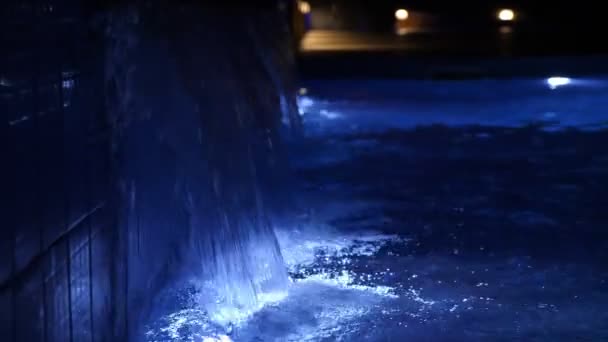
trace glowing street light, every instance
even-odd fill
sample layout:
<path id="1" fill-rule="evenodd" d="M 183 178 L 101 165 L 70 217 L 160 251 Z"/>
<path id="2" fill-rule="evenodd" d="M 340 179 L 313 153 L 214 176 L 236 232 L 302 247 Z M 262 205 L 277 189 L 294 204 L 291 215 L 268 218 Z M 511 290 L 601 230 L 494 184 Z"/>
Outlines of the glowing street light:
<path id="1" fill-rule="evenodd" d="M 515 18 L 515 13 L 513 10 L 509 9 L 501 9 L 500 11 L 499 9 L 497 16 L 500 21 L 513 21 Z"/>
<path id="2" fill-rule="evenodd" d="M 302 14 L 309 14 L 311 11 L 311 7 L 309 3 L 305 1 L 300 1 L 299 4 L 299 9 Z"/>
<path id="3" fill-rule="evenodd" d="M 404 20 L 408 19 L 409 15 L 408 11 L 404 9 L 398 9 L 395 13 L 395 18 L 400 21 L 404 21 Z"/>

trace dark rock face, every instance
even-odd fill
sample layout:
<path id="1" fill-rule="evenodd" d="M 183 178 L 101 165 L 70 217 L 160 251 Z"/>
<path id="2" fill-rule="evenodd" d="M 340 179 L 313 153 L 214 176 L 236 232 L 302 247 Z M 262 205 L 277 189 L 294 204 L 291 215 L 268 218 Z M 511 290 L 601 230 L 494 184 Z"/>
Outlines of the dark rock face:
<path id="1" fill-rule="evenodd" d="M 0 334 L 10 341 L 56 341 L 121 340 L 134 336 L 150 308 L 150 298 L 177 278 L 198 277 L 208 284 L 225 284 L 224 288 L 200 303 L 212 311 L 219 297 L 227 307 L 244 308 L 255 304 L 260 293 L 282 290 L 287 280 L 271 223 L 289 210 L 289 180 L 286 176 L 287 162 L 280 140 L 299 131 L 299 122 L 295 106 L 287 15 L 278 3 L 258 8 L 158 3 L 130 7 L 123 5 L 95 9 L 90 17 L 81 15 L 91 9 L 67 1 L 42 7 L 7 4 L 5 13 L 18 13 L 24 17 L 3 24 L 37 21 L 34 29 L 5 42 L 11 57 L 23 53 L 31 58 L 7 60 L 2 75 L 2 102 L 9 108 L 7 125 L 9 178 L 14 180 L 8 191 L 10 215 L 2 235 L 2 256 L 0 304 Z"/>

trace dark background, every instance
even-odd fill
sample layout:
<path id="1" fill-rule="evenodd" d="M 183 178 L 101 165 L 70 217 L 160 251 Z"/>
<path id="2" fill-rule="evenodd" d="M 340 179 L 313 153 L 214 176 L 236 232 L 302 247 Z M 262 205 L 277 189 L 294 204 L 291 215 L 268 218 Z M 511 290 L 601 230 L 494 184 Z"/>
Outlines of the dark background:
<path id="1" fill-rule="evenodd" d="M 592 32 L 600 36 L 606 31 L 604 22 L 606 15 L 601 2 L 585 1 L 485 1 L 478 0 L 460 1 L 438 1 L 416 0 L 404 1 L 386 0 L 370 1 L 356 0 L 352 1 L 344 0 L 311 0 L 312 11 L 321 8 L 333 8 L 338 17 L 344 22 L 344 28 L 353 29 L 365 27 L 375 31 L 391 31 L 394 17 L 394 11 L 399 8 L 404 8 L 410 11 L 421 11 L 433 13 L 439 16 L 443 25 L 458 28 L 492 26 L 496 24 L 495 15 L 497 10 L 503 8 L 510 8 L 519 12 L 518 21 L 523 27 L 532 30 L 557 32 L 571 30 Z M 356 25 L 367 20 L 368 25 Z"/>

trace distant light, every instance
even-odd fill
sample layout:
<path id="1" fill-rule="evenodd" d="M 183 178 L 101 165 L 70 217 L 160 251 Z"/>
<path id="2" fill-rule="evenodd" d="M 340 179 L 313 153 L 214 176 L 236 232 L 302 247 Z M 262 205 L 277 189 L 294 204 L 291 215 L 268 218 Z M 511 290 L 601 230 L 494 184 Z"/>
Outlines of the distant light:
<path id="1" fill-rule="evenodd" d="M 395 18 L 400 21 L 403 21 L 409 18 L 409 13 L 407 10 L 403 9 L 398 9 L 395 13 Z"/>
<path id="2" fill-rule="evenodd" d="M 551 89 L 554 89 L 560 86 L 562 86 L 567 85 L 571 83 L 571 79 L 567 77 L 549 77 L 546 82 Z"/>
<path id="3" fill-rule="evenodd" d="M 515 18 L 515 13 L 513 10 L 509 9 L 502 9 L 499 11 L 497 16 L 500 21 L 513 21 Z"/>
<path id="4" fill-rule="evenodd" d="M 299 95 L 307 95 L 308 93 L 308 89 L 306 88 L 300 88 L 299 91 Z"/>
<path id="5" fill-rule="evenodd" d="M 311 11 L 311 7 L 309 3 L 305 1 L 300 1 L 299 4 L 299 9 L 302 14 L 309 14 Z"/>

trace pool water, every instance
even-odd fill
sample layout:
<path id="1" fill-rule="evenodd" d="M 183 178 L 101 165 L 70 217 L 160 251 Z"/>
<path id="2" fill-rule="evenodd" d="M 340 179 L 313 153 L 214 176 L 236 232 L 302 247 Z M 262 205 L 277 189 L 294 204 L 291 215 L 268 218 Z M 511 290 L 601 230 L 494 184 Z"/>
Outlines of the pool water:
<path id="1" fill-rule="evenodd" d="M 608 341 L 608 198 L 608 82 L 597 80 L 570 80 L 555 87 L 549 80 L 477 81 L 432 81 L 310 82 L 299 102 L 307 136 L 290 147 L 294 170 L 299 182 L 299 212 L 290 223 L 275 229 L 290 277 L 288 294 L 270 294 L 258 309 L 230 324 L 216 324 L 190 299 L 198 295 L 194 280 L 186 281 L 164 295 L 169 306 L 148 325 L 144 341 Z"/>

